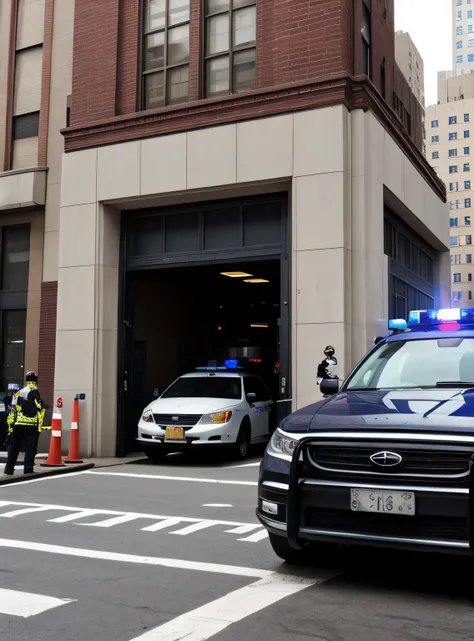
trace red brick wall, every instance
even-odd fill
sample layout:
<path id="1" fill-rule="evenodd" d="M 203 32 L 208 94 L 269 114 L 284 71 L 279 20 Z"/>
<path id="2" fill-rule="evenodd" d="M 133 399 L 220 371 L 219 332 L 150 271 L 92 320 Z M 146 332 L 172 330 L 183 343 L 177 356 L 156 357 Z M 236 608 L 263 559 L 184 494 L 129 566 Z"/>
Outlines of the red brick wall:
<path id="1" fill-rule="evenodd" d="M 39 345 L 39 365 L 38 369 L 39 385 L 42 397 L 46 404 L 51 407 L 53 403 L 54 391 L 54 378 L 55 362 L 57 310 L 57 294 L 58 288 L 57 281 L 42 282 L 41 299 L 40 332 Z"/>
<path id="2" fill-rule="evenodd" d="M 117 114 L 125 114 L 137 112 L 138 102 L 138 89 L 139 55 L 140 51 L 139 40 L 140 6 L 140 0 L 122 0 L 120 5 L 119 26 L 118 64 L 117 87 Z"/>
<path id="3" fill-rule="evenodd" d="M 71 113 L 71 126 L 77 126 L 116 116 L 117 57 L 118 45 L 118 36 L 119 0 L 77 0 L 75 9 L 73 72 L 72 104 Z"/>
<path id="4" fill-rule="evenodd" d="M 305 0 L 260 0 L 257 4 L 257 88 L 267 87 L 345 72 L 353 73 L 352 37 L 353 11 L 351 0 L 320 0 L 316 3 Z"/>

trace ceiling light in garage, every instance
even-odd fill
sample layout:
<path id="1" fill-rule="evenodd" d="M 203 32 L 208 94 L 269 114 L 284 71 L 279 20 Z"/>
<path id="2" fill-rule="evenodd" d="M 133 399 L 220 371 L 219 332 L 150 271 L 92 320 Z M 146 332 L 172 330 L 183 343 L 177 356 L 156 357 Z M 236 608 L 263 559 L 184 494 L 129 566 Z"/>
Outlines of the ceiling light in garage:
<path id="1" fill-rule="evenodd" d="M 244 279 L 244 282 L 247 283 L 269 283 L 269 280 L 260 278 L 252 278 L 250 279 Z"/>
<path id="2" fill-rule="evenodd" d="M 245 272 L 239 271 L 235 271 L 231 272 L 221 272 L 221 275 L 226 276 L 232 278 L 242 278 L 251 277 L 254 275 Z"/>
<path id="3" fill-rule="evenodd" d="M 249 326 L 252 328 L 268 328 L 268 323 L 254 323 Z"/>

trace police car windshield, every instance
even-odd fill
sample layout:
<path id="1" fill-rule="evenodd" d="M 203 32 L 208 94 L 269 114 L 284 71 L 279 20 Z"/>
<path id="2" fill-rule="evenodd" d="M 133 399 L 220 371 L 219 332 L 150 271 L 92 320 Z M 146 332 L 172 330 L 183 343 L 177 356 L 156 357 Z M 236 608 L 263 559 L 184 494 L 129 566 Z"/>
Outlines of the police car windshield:
<path id="1" fill-rule="evenodd" d="M 384 343 L 358 368 L 345 386 L 345 390 L 432 388 L 443 386 L 454 387 L 457 382 L 461 387 L 474 380 L 474 338 L 447 337 L 438 339 L 402 340 Z"/>
<path id="2" fill-rule="evenodd" d="M 208 376 L 204 377 L 186 377 L 180 378 L 171 385 L 163 394 L 161 398 L 212 398 L 236 400 L 241 400 L 241 379 L 237 377 L 229 377 Z"/>

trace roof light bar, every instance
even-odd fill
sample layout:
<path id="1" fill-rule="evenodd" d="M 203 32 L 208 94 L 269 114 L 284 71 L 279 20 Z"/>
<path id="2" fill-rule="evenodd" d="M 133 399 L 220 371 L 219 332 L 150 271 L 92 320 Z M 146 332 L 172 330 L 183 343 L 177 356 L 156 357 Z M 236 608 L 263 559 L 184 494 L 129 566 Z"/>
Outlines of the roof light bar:
<path id="1" fill-rule="evenodd" d="M 447 309 L 416 310 L 409 313 L 408 324 L 409 328 L 424 326 L 439 326 L 448 323 L 453 324 L 459 324 L 459 326 L 470 324 L 474 324 L 474 309 L 445 308 Z"/>

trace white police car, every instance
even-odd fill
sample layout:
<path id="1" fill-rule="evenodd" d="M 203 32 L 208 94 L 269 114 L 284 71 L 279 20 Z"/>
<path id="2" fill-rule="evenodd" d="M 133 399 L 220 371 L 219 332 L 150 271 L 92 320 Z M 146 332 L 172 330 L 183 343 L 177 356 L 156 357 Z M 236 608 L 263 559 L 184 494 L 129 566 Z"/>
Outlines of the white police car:
<path id="1" fill-rule="evenodd" d="M 138 424 L 138 441 L 144 452 L 151 460 L 158 461 L 171 452 L 208 449 L 233 449 L 237 458 L 244 459 L 249 455 L 249 445 L 268 441 L 272 432 L 274 402 L 267 387 L 259 377 L 228 367 L 204 367 L 178 378 L 158 399 L 153 401 L 145 408 Z"/>

